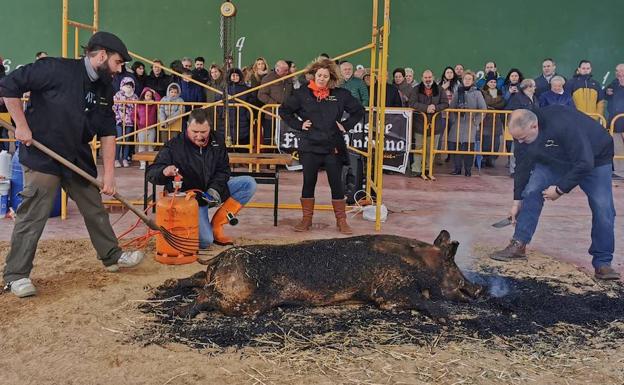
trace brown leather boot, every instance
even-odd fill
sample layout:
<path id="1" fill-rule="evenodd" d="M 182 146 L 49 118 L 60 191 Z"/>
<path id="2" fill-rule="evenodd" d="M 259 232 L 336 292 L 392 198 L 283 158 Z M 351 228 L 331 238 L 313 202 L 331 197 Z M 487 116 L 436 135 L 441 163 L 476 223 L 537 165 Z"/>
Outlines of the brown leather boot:
<path id="1" fill-rule="evenodd" d="M 621 275 L 610 266 L 609 265 L 605 265 L 603 266 L 598 267 L 600 268 L 595 269 L 595 277 L 596 279 L 605 280 L 619 280 Z"/>
<path id="2" fill-rule="evenodd" d="M 294 226 L 294 230 L 298 232 L 309 231 L 312 225 L 312 219 L 314 210 L 315 198 L 300 198 L 302 208 L 302 212 L 303 216 L 300 222 Z"/>
<path id="3" fill-rule="evenodd" d="M 349 235 L 354 233 L 353 231 L 346 221 L 346 203 L 344 199 L 338 200 L 332 200 L 332 203 L 336 219 L 337 226 L 340 233 Z"/>
<path id="4" fill-rule="evenodd" d="M 490 255 L 490 258 L 499 261 L 507 262 L 515 260 L 523 260 L 527 259 L 526 254 L 526 245 L 520 241 L 512 239 L 509 244 L 505 249 L 496 251 Z"/>

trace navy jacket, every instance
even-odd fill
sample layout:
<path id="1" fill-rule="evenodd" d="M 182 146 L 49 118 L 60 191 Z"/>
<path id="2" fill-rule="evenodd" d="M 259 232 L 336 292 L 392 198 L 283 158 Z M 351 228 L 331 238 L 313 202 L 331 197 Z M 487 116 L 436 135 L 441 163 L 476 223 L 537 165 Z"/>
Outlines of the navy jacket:
<path id="1" fill-rule="evenodd" d="M 572 108 L 576 109 L 574 103 L 570 94 L 566 91 L 562 94 L 558 94 L 550 90 L 547 91 L 542 93 L 539 97 L 539 101 L 540 107 L 544 107 L 550 105 L 563 105 Z"/>
<path id="2" fill-rule="evenodd" d="M 534 80 L 536 84 L 536 89 L 535 94 L 538 98 L 544 93 L 548 91 L 550 91 L 550 82 L 545 78 L 543 74 L 534 79 Z M 561 75 L 555 73 L 553 76 L 561 76 Z M 565 77 L 562 76 L 564 79 L 564 81 L 566 81 Z"/>
<path id="3" fill-rule="evenodd" d="M 87 74 L 84 59 L 45 58 L 17 69 L 0 81 L 0 97 L 21 98 L 24 92 L 30 91 L 30 102 L 25 114 L 34 139 L 40 142 L 95 177 L 97 173 L 89 143 L 93 136 L 103 137 L 116 135 L 115 116 L 112 109 L 113 101 L 113 91 L 111 82 L 104 82 L 100 79 L 92 83 Z M 21 146 L 19 153 L 20 163 L 34 170 L 48 174 L 70 176 L 71 172 L 32 146 Z"/>
<path id="4" fill-rule="evenodd" d="M 558 105 L 552 105 L 535 112 L 538 118 L 539 133 L 537 139 L 530 144 L 514 142 L 514 154 L 516 158 L 516 167 L 514 179 L 514 200 L 521 200 L 523 191 L 529 180 L 532 169 L 538 163 L 554 168 L 563 177 L 555 183 L 563 192 L 568 193 L 582 181 L 596 167 L 612 163 L 614 154 L 614 150 L 612 137 L 598 122 L 575 109 Z"/>

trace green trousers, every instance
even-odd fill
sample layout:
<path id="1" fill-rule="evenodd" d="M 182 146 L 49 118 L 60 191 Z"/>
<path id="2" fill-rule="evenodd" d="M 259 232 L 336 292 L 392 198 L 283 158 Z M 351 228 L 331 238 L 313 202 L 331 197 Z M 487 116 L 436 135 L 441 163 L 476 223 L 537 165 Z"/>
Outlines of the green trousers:
<path id="1" fill-rule="evenodd" d="M 84 219 L 90 238 L 100 260 L 107 266 L 115 264 L 121 255 L 121 250 L 109 220 L 108 214 L 104 208 L 99 190 L 81 177 L 74 174 L 71 178 L 42 173 L 23 166 L 24 172 L 24 189 L 20 194 L 23 200 L 17 209 L 17 217 L 12 235 L 10 248 L 6 261 L 3 277 L 6 283 L 29 277 L 33 264 L 37 245 L 53 206 L 60 185 L 76 203 Z"/>

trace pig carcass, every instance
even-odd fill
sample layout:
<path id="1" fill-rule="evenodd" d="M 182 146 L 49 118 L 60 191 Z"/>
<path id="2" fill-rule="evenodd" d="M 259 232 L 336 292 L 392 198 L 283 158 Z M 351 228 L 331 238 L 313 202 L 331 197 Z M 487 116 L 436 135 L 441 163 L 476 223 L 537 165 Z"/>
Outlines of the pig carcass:
<path id="1" fill-rule="evenodd" d="M 465 301 L 479 297 L 483 291 L 482 287 L 467 280 L 455 263 L 454 259 L 459 243 L 450 239 L 450 234 L 443 230 L 432 244 L 394 235 L 368 235 L 334 239 L 305 241 L 300 243 L 281 245 L 253 245 L 229 248 L 217 256 L 207 270 L 182 280 L 167 280 L 165 288 L 184 287 L 196 287 L 198 295 L 194 302 L 186 306 L 178 307 L 175 312 L 179 316 L 192 317 L 203 311 L 216 310 L 228 315 L 255 315 L 279 306 L 323 306 L 349 302 L 366 302 L 374 304 L 383 309 L 416 309 L 433 318 L 443 320 L 438 307 L 434 305 L 432 300 L 443 299 Z"/>

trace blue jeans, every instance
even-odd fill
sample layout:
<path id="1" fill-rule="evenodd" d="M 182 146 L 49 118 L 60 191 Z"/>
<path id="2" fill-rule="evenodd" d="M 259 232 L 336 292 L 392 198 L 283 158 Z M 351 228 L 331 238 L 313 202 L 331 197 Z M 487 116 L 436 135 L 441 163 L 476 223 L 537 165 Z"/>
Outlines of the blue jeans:
<path id="1" fill-rule="evenodd" d="M 129 155 L 130 147 L 129 145 L 116 145 L 115 160 L 120 161 L 129 159 Z M 134 132 L 134 126 L 125 126 L 125 130 L 121 125 L 117 125 L 116 128 L 117 133 L 117 137 L 133 132 Z M 133 137 L 127 137 L 120 140 L 125 142 L 129 141 L 134 141 Z"/>
<path id="2" fill-rule="evenodd" d="M 249 176 L 232 177 L 227 183 L 231 196 L 231 198 L 243 205 L 249 202 L 255 193 L 257 184 L 254 178 Z M 205 248 L 214 242 L 214 239 L 212 225 L 209 216 L 209 206 L 199 206 L 199 216 L 200 248 Z"/>
<path id="3" fill-rule="evenodd" d="M 588 251 L 592 256 L 592 265 L 596 268 L 611 264 L 614 250 L 614 230 L 615 210 L 612 192 L 612 163 L 594 168 L 592 172 L 582 180 L 579 185 L 587 196 L 592 215 L 591 245 Z M 558 181 L 562 175 L 549 167 L 537 163 L 522 194 L 523 199 L 521 209 L 518 216 L 513 238 L 526 244 L 530 242 L 536 229 L 544 200 L 541 192 Z"/>

